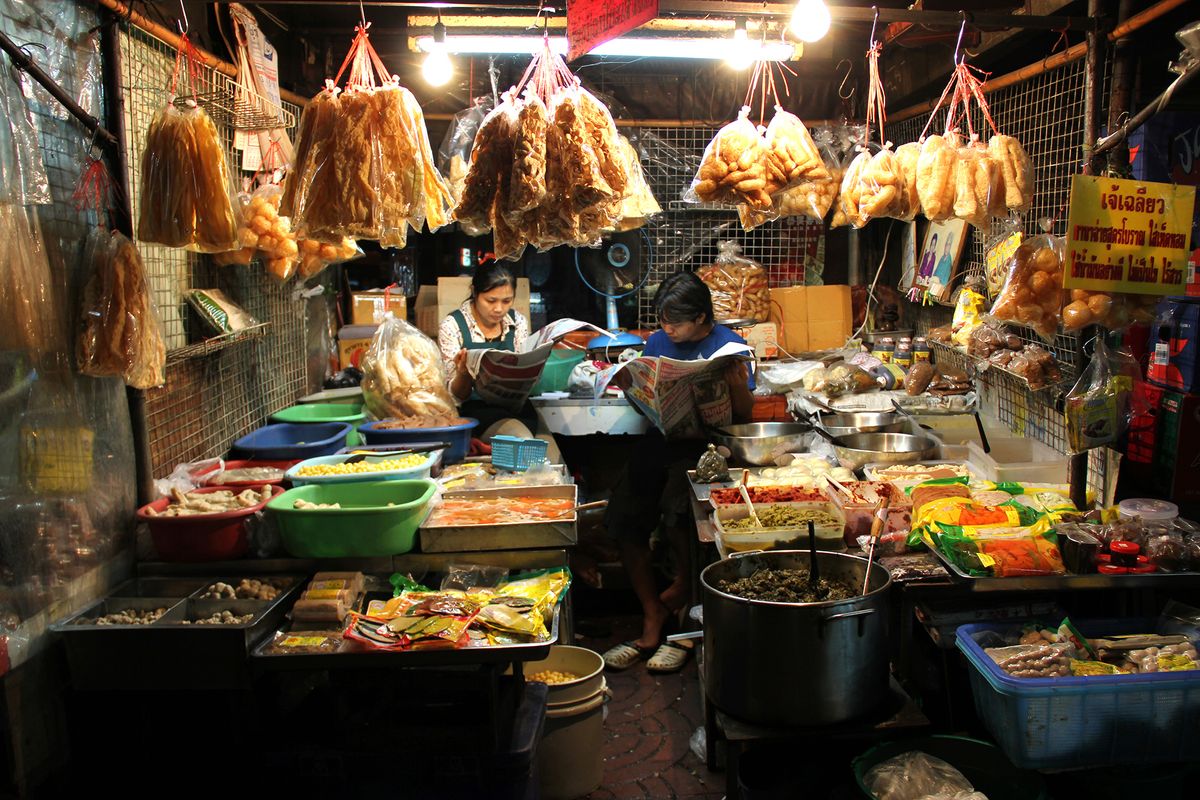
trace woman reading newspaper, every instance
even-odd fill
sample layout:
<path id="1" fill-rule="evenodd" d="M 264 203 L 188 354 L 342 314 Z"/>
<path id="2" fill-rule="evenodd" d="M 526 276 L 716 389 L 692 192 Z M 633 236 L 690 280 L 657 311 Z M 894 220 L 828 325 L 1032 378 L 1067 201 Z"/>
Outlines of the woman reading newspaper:
<path id="1" fill-rule="evenodd" d="M 690 651 L 685 644 L 664 641 L 674 616 L 684 606 L 688 576 L 683 574 L 687 531 L 690 526 L 687 469 L 693 468 L 706 443 L 702 439 L 667 440 L 655 429 L 636 444 L 612 496 L 605 521 L 610 535 L 619 542 L 622 560 L 643 610 L 643 626 L 640 638 L 615 645 L 604 654 L 605 664 L 618 671 L 648 658 L 648 670 L 669 673 L 682 668 Z M 648 338 L 643 355 L 689 361 L 707 358 L 729 343 L 746 343 L 730 329 L 715 322 L 711 290 L 691 272 L 679 272 L 662 281 L 653 301 L 661 328 Z M 734 422 L 749 422 L 752 412 L 754 382 L 744 361 L 734 361 L 725 369 L 723 377 L 729 389 Z M 657 528 L 671 544 L 677 571 L 671 584 L 660 593 L 656 582 L 650 546 L 651 536 Z"/>

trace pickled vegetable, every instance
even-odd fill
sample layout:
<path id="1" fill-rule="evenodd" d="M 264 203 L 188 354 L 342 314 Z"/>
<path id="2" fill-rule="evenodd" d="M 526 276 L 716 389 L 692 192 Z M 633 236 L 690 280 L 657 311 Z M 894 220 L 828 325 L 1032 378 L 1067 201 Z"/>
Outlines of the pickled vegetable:
<path id="1" fill-rule="evenodd" d="M 756 511 L 763 528 L 795 528 L 807 526 L 810 521 L 817 527 L 841 526 L 841 521 L 831 513 L 817 509 L 812 509 L 783 506 L 769 506 Z M 722 521 L 725 528 L 738 530 L 759 528 L 750 517 L 739 519 Z"/>

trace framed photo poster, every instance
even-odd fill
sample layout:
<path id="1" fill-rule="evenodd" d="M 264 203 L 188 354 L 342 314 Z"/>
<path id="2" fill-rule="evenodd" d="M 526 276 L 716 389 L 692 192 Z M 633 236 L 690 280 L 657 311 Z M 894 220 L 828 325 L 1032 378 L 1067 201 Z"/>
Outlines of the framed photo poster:
<path id="1" fill-rule="evenodd" d="M 954 282 L 959 273 L 959 266 L 968 232 L 966 220 L 952 219 L 944 221 L 931 222 L 926 229 L 917 269 L 916 284 L 928 291 L 931 297 L 943 303 L 949 303 Z"/>

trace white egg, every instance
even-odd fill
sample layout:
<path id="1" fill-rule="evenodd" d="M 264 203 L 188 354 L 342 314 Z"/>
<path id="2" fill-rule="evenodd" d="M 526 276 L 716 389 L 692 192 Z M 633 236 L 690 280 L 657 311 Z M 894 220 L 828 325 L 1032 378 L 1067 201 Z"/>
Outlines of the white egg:
<path id="1" fill-rule="evenodd" d="M 761 471 L 760 475 L 765 478 L 772 478 L 776 476 L 777 470 L 774 468 L 767 467 Z"/>
<path id="2" fill-rule="evenodd" d="M 854 480 L 854 475 L 852 471 L 844 467 L 837 467 L 832 469 L 831 475 L 835 480 L 842 481 Z"/>

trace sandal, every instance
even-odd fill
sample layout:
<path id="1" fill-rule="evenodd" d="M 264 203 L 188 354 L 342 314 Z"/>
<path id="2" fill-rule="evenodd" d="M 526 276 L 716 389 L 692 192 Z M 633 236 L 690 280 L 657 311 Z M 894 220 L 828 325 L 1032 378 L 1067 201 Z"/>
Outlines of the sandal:
<path id="1" fill-rule="evenodd" d="M 693 648 L 680 642 L 667 641 L 660 645 L 654 654 L 647 663 L 647 671 L 655 673 L 671 673 L 679 671 L 686 663 Z"/>
<path id="2" fill-rule="evenodd" d="M 607 668 L 616 671 L 624 670 L 639 662 L 647 659 L 656 652 L 656 647 L 639 648 L 634 640 L 629 640 L 621 643 L 611 648 L 603 654 L 602 658 Z"/>

